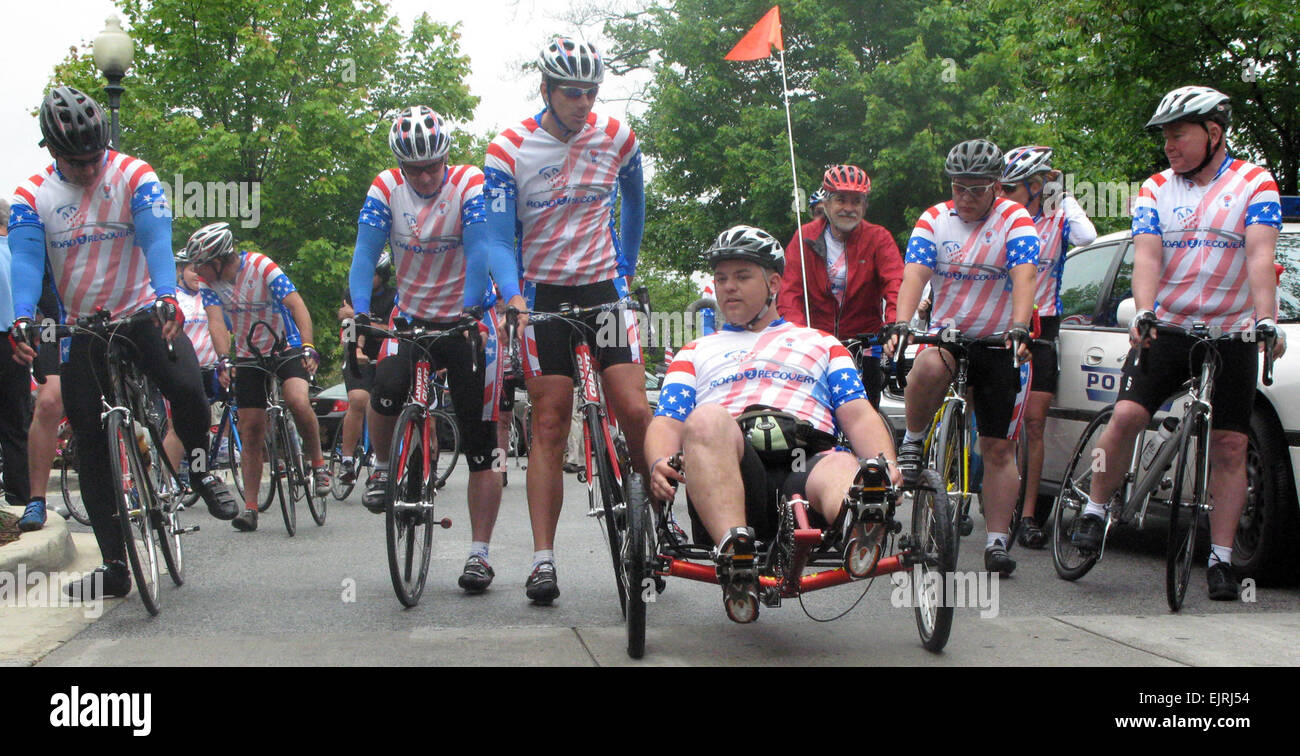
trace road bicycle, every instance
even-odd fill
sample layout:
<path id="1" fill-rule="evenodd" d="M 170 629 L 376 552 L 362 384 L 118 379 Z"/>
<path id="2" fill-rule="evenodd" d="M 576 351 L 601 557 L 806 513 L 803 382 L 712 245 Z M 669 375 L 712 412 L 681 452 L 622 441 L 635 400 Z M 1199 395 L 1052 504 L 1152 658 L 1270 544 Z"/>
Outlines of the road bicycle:
<path id="1" fill-rule="evenodd" d="M 77 458 L 75 438 L 67 419 L 63 417 L 57 429 L 55 452 L 55 463 L 59 468 L 59 478 L 60 490 L 66 513 L 82 525 L 91 526 L 90 520 L 81 495 L 76 467 Z"/>
<path id="2" fill-rule="evenodd" d="M 327 497 L 314 495 L 312 476 L 292 414 L 284 403 L 278 369 L 289 360 L 303 359 L 298 349 L 285 354 L 287 343 L 266 321 L 258 319 L 250 328 L 245 342 L 253 358 L 237 364 L 237 372 L 242 372 L 241 380 L 257 380 L 259 371 L 267 386 L 266 449 L 270 481 L 268 497 L 274 496 L 279 499 L 284 523 L 290 538 L 296 534 L 296 509 L 298 501 L 305 501 L 313 519 L 319 527 L 325 524 L 327 512 Z M 266 354 L 254 344 L 254 335 L 260 326 L 274 338 L 274 344 Z"/>
<path id="3" fill-rule="evenodd" d="M 374 468 L 374 452 L 370 440 L 368 418 L 363 416 L 361 433 L 351 455 L 344 455 L 343 445 L 344 421 L 340 422 L 334 433 L 328 462 L 331 479 L 331 492 L 335 499 L 341 501 L 347 498 L 355 488 L 356 481 L 362 479 L 365 470 Z M 344 481 L 345 464 L 344 456 L 352 456 L 351 471 L 352 481 Z"/>
<path id="4" fill-rule="evenodd" d="M 241 464 L 242 454 L 242 443 L 238 431 L 238 411 L 233 400 L 224 401 L 221 415 L 217 423 L 211 427 L 209 438 L 208 458 L 213 472 L 226 471 L 242 502 L 244 489 Z M 189 508 L 198 498 L 198 494 L 189 488 L 185 498 L 185 505 Z"/>
<path id="5" fill-rule="evenodd" d="M 1192 366 L 1198 349 L 1207 350 L 1201 366 L 1173 397 L 1170 414 L 1138 435 L 1129 454 L 1128 468 L 1116 492 L 1107 503 L 1101 547 L 1095 552 L 1078 548 L 1072 541 L 1087 504 L 1093 473 L 1106 462 L 1094 447 L 1114 414 L 1115 404 L 1107 406 L 1086 426 L 1063 473 L 1061 489 L 1056 498 L 1053 517 L 1053 562 L 1059 577 L 1073 582 L 1088 573 L 1103 556 L 1107 537 L 1113 526 L 1133 524 L 1141 529 L 1153 500 L 1168 506 L 1169 524 L 1166 551 L 1166 601 L 1171 611 L 1178 612 L 1184 600 L 1200 532 L 1213 506 L 1208 495 L 1210 433 L 1213 415 L 1210 403 L 1221 359 L 1214 345 L 1241 339 L 1241 335 L 1213 335 L 1204 323 L 1195 322 L 1190 330 L 1145 319 L 1138 324 L 1143 340 L 1154 326 L 1157 334 L 1189 335 L 1193 343 L 1188 358 Z M 1272 386 L 1274 334 L 1265 335 L 1263 383 Z M 1147 348 L 1142 348 L 1137 359 L 1139 369 L 1147 370 Z"/>
<path id="6" fill-rule="evenodd" d="M 180 520 L 186 492 L 163 448 L 167 417 L 158 388 L 138 366 L 139 355 L 135 346 L 124 332 L 142 323 L 157 323 L 152 310 L 146 310 L 115 320 L 103 309 L 72 324 L 53 326 L 57 338 L 85 332 L 106 344 L 107 383 L 100 385 L 103 400 L 102 420 L 108 440 L 111 483 L 128 561 L 143 605 L 151 616 L 160 613 L 159 580 L 159 553 L 172 581 L 179 587 L 184 581 L 183 536 L 199 531 L 199 525 L 183 526 Z M 38 382 L 44 383 L 44 376 L 34 367 Z M 166 352 L 174 360 L 174 353 L 169 342 Z"/>
<path id="7" fill-rule="evenodd" d="M 454 417 L 442 408 L 443 386 L 434 379 L 432 348 L 442 339 L 471 337 L 473 354 L 478 355 L 479 320 L 476 313 L 448 328 L 395 317 L 391 331 L 372 325 L 355 327 L 358 334 L 407 342 L 412 345 L 411 374 L 407 399 L 397 418 L 388 459 L 390 472 L 386 494 L 385 520 L 387 557 L 391 581 L 398 600 L 407 608 L 416 606 L 423 592 L 431 559 L 434 526 L 451 528 L 450 518 L 435 519 L 436 494 L 445 484 L 461 452 L 460 432 Z M 346 345 L 347 369 L 358 375 L 354 349 Z M 472 369 L 479 370 L 477 357 Z"/>

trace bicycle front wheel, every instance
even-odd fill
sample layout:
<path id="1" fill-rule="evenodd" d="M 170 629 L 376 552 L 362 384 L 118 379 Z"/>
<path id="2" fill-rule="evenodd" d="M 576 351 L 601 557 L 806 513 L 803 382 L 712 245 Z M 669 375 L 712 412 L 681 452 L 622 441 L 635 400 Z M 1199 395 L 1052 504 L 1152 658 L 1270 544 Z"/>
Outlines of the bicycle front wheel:
<path id="1" fill-rule="evenodd" d="M 266 491 L 262 494 L 259 504 L 259 512 L 265 513 L 282 493 L 282 479 L 286 472 L 285 467 L 279 456 L 279 448 L 274 425 L 268 423 L 265 434 L 263 454 L 263 460 L 267 467 L 266 479 Z"/>
<path id="2" fill-rule="evenodd" d="M 435 489 L 441 489 L 456 466 L 462 450 L 459 426 L 454 416 L 445 410 L 435 409 L 428 413 L 427 418 L 431 425 L 431 440 L 434 440 L 434 447 L 430 455 L 430 462 L 434 469 L 431 476 Z"/>
<path id="3" fill-rule="evenodd" d="M 292 538 L 296 533 L 296 497 L 289 459 L 290 449 L 287 432 L 287 419 L 282 415 L 276 418 L 268 432 L 269 456 L 268 474 L 272 476 L 272 487 L 279 499 L 283 519 L 288 535 Z"/>
<path id="4" fill-rule="evenodd" d="M 179 522 L 178 511 L 194 501 L 198 495 L 182 489 L 178 480 L 172 473 L 169 464 L 164 461 L 161 440 L 156 432 L 150 432 L 144 437 L 148 445 L 147 453 L 142 450 L 141 458 L 146 470 L 152 523 L 157 539 L 158 550 L 161 554 L 171 580 L 177 587 L 184 584 L 183 559 L 181 536 L 184 532 Z"/>
<path id="5" fill-rule="evenodd" d="M 84 502 L 80 494 L 78 475 L 76 468 L 76 454 L 75 439 L 69 438 L 60 459 L 60 489 L 65 506 L 69 514 L 78 522 L 86 526 L 91 525 L 88 513 L 86 512 Z M 77 488 L 77 493 L 72 492 L 73 487 Z"/>
<path id="6" fill-rule="evenodd" d="M 1166 559 L 1166 599 L 1171 612 L 1179 612 L 1183 603 L 1194 560 L 1202 511 L 1207 505 L 1208 449 L 1209 435 L 1204 416 L 1198 416 L 1193 427 L 1183 440 L 1179 453 L 1170 501 L 1169 524 Z"/>
<path id="7" fill-rule="evenodd" d="M 630 658 L 638 659 L 644 656 L 647 607 L 647 599 L 653 600 L 656 591 L 653 577 L 653 561 L 657 550 L 655 545 L 652 515 L 640 474 L 633 473 L 628 476 L 627 531 L 622 546 L 624 589 L 626 597 L 627 652 Z"/>
<path id="8" fill-rule="evenodd" d="M 957 402 L 949 401 L 942 407 L 938 426 L 933 438 L 930 456 L 930 466 L 937 474 L 949 505 L 949 513 L 952 518 L 954 537 L 952 547 L 955 556 L 959 550 L 961 536 L 970 533 L 968 529 L 963 528 L 963 521 L 968 521 L 971 495 L 969 488 L 969 471 L 967 446 L 968 436 L 965 420 Z"/>
<path id="9" fill-rule="evenodd" d="M 1027 434 L 1022 426 L 1018 435 L 1015 451 L 1018 476 L 1018 492 L 1012 512 L 1012 516 L 1008 530 L 1009 535 L 1007 546 L 1007 552 L 1011 551 L 1018 539 L 1019 531 L 1022 522 L 1026 498 L 1028 462 L 1029 451 Z"/>
<path id="10" fill-rule="evenodd" d="M 627 530 L 627 512 L 625 491 L 615 478 L 616 463 L 612 445 L 606 434 L 606 428 L 595 407 L 589 407 L 586 412 L 587 433 L 591 444 L 590 456 L 594 463 L 588 465 L 589 473 L 595 475 L 600 497 L 600 508 L 596 513 L 597 518 L 603 521 L 603 529 L 609 548 L 621 613 L 626 619 L 628 598 L 622 558 L 622 543 Z M 624 485 L 629 485 L 631 476 L 624 473 L 622 477 Z"/>
<path id="11" fill-rule="evenodd" d="M 326 520 L 327 512 L 328 494 L 317 496 L 314 489 L 315 482 L 313 470 L 305 455 L 301 438 L 295 426 L 286 421 L 286 429 L 291 449 L 290 466 L 298 495 L 305 500 L 310 514 L 317 526 L 323 526 Z"/>
<path id="12" fill-rule="evenodd" d="M 331 478 L 331 493 L 335 499 L 341 501 L 347 498 L 355 487 L 355 479 L 350 482 L 344 482 L 342 474 L 344 470 L 342 441 L 343 435 L 343 425 L 341 421 L 333 435 L 333 440 L 330 446 L 328 465 Z M 354 464 L 359 468 L 361 460 L 357 459 Z"/>
<path id="13" fill-rule="evenodd" d="M 918 631 L 923 647 L 934 653 L 942 651 L 949 639 L 954 612 L 950 575 L 956 569 L 957 539 L 948 497 L 940 477 L 933 470 L 923 470 L 913 496 L 912 517 L 912 539 L 917 558 L 916 567 L 908 574 L 911 584 L 911 599 Z"/>
<path id="14" fill-rule="evenodd" d="M 134 427 L 120 410 L 109 413 L 106 423 L 106 430 L 109 442 L 109 459 L 117 508 L 117 515 L 126 553 L 141 600 L 149 614 L 155 616 L 159 613 L 158 584 L 159 571 L 153 522 L 149 514 L 149 493 Z"/>
<path id="15" fill-rule="evenodd" d="M 424 436 L 426 417 L 422 408 L 416 405 L 408 405 L 403 410 L 395 426 L 390 457 L 390 474 L 387 493 L 386 522 L 387 553 L 391 580 L 399 601 L 407 608 L 416 606 L 422 594 L 431 560 L 434 519 L 433 505 L 434 489 L 432 476 L 426 465 L 432 458 L 431 450 L 426 450 Z"/>
<path id="16" fill-rule="evenodd" d="M 1054 568 L 1062 579 L 1074 581 L 1086 574 L 1096 564 L 1099 554 L 1081 551 L 1073 543 L 1072 538 L 1086 507 L 1091 487 L 1095 458 L 1094 451 L 1102 433 L 1112 417 L 1114 409 L 1113 404 L 1101 411 L 1085 428 L 1063 473 L 1061 486 L 1053 506 L 1052 548 Z"/>

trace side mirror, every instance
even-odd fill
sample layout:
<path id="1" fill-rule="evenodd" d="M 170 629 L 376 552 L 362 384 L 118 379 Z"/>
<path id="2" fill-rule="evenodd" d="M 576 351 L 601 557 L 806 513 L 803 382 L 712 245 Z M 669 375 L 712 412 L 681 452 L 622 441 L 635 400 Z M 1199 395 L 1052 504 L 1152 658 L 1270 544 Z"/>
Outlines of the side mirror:
<path id="1" fill-rule="evenodd" d="M 1118 306 L 1116 314 L 1117 324 L 1122 327 L 1126 327 L 1130 324 L 1137 313 L 1134 299 L 1130 297 L 1122 300 Z"/>

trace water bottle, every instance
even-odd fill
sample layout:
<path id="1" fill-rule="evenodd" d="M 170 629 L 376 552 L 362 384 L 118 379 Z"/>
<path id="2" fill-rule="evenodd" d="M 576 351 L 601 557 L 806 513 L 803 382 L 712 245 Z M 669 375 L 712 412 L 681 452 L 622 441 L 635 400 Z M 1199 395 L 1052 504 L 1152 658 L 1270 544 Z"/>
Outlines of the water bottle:
<path id="1" fill-rule="evenodd" d="M 1165 444 L 1177 431 L 1179 420 L 1176 416 L 1169 415 L 1161 423 L 1156 436 L 1148 441 L 1143 450 L 1141 466 L 1144 471 L 1148 469 L 1160 450 Z"/>

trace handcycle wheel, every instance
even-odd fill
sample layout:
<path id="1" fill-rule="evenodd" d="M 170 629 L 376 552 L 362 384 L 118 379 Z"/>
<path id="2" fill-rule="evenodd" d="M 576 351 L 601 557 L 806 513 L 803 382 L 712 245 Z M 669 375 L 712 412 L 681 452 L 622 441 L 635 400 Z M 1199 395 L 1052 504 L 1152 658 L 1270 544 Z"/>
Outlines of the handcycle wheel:
<path id="1" fill-rule="evenodd" d="M 69 438 L 60 459 L 60 489 L 65 506 L 70 515 L 78 522 L 89 527 L 91 523 L 82 498 L 79 493 L 74 495 L 71 490 L 71 481 L 76 479 L 77 473 L 75 466 L 76 454 L 75 439 Z"/>
<path id="2" fill-rule="evenodd" d="M 639 659 L 644 655 L 647 606 L 647 598 L 655 596 L 655 585 L 652 576 L 652 564 L 656 550 L 652 518 L 641 475 L 632 472 L 628 477 L 627 531 L 622 550 L 624 589 L 626 597 L 627 652 L 630 658 Z"/>
<path id="3" fill-rule="evenodd" d="M 956 544 L 957 539 L 948 497 L 940 477 L 932 470 L 923 470 L 913 495 L 912 518 L 913 547 L 919 551 L 921 559 L 911 573 L 911 599 L 918 631 L 923 647 L 932 652 L 941 652 L 948 641 L 954 614 L 953 597 L 949 595 L 950 583 L 949 576 L 956 568 L 957 551 Z"/>
<path id="4" fill-rule="evenodd" d="M 388 563 L 393 586 L 398 599 L 407 608 L 416 606 L 423 591 L 431 559 L 433 530 L 433 504 L 434 490 L 431 476 L 425 468 L 425 417 L 423 409 L 417 405 L 408 405 L 403 410 L 395 426 L 390 457 L 391 471 L 386 494 L 387 504 L 385 516 Z"/>
<path id="5" fill-rule="evenodd" d="M 1169 527 L 1166 558 L 1166 599 L 1171 612 L 1178 612 L 1182 606 L 1193 565 L 1202 510 L 1207 501 L 1208 439 L 1204 418 L 1197 418 L 1195 427 L 1184 438 L 1179 454 L 1170 500 Z M 1183 495 L 1184 485 L 1190 483 L 1190 496 L 1184 504 Z M 1190 471 L 1192 476 L 1190 482 L 1186 477 Z"/>
<path id="6" fill-rule="evenodd" d="M 952 548 L 955 557 L 959 550 L 962 533 L 962 518 L 969 513 L 971 494 L 969 490 L 969 470 L 966 462 L 968 438 L 966 424 L 960 414 L 956 403 L 948 401 L 942 409 L 930 456 L 930 467 L 937 473 L 948 502 L 953 525 L 954 540 Z"/>
<path id="7" fill-rule="evenodd" d="M 119 522 L 125 550 L 141 600 L 149 614 L 155 616 L 159 613 L 158 586 L 159 572 L 153 523 L 149 513 L 149 493 L 133 425 L 126 422 L 123 412 L 115 411 L 109 414 L 106 423 L 106 430 L 109 442 L 109 457 Z"/>
<path id="8" fill-rule="evenodd" d="M 614 475 L 614 462 L 610 453 L 611 446 L 605 434 L 605 426 L 601 421 L 596 407 L 589 407 L 586 412 L 586 425 L 591 446 L 590 455 L 594 462 L 594 471 L 589 468 L 589 474 L 594 473 L 597 480 L 601 507 L 598 511 L 598 518 L 603 520 L 603 529 L 607 538 L 619 601 L 621 613 L 626 619 L 628 598 L 622 560 L 622 545 L 623 535 L 626 531 L 626 500 L 623 489 L 618 485 Z M 629 483 L 631 475 L 623 475 L 624 485 Z"/>
<path id="9" fill-rule="evenodd" d="M 341 501 L 347 498 L 355 487 L 355 479 L 351 482 L 343 482 L 341 473 L 344 471 L 342 442 L 343 436 L 343 425 L 341 421 L 333 435 L 328 462 L 328 467 L 331 478 L 331 493 L 335 499 Z M 360 459 L 353 463 L 360 467 Z"/>
<path id="10" fill-rule="evenodd" d="M 456 466 L 462 449 L 459 427 L 453 415 L 443 409 L 435 409 L 427 413 L 427 418 L 431 425 L 430 439 L 433 443 L 430 456 L 430 462 L 434 469 L 432 476 L 435 489 L 441 489 Z"/>
<path id="11" fill-rule="evenodd" d="M 1114 409 L 1113 404 L 1101 411 L 1086 427 L 1077 443 L 1073 454 L 1063 473 L 1061 486 L 1053 506 L 1052 545 L 1053 562 L 1058 575 L 1065 580 L 1076 580 L 1086 574 L 1096 563 L 1099 555 L 1082 552 L 1072 544 L 1071 538 L 1087 504 L 1094 463 L 1093 450 L 1102 432 L 1111 419 Z"/>
<path id="12" fill-rule="evenodd" d="M 270 449 L 268 458 L 270 462 L 268 474 L 272 476 L 273 488 L 279 499 L 284 523 L 289 536 L 293 537 L 296 533 L 296 498 L 288 460 L 290 452 L 286 430 L 287 420 L 282 414 L 272 424 L 267 436 Z M 276 472 L 282 468 L 282 472 Z"/>
<path id="13" fill-rule="evenodd" d="M 267 466 L 267 489 L 259 502 L 258 510 L 262 513 L 266 512 L 280 495 L 281 479 L 286 473 L 279 457 L 275 439 L 276 429 L 272 424 L 268 423 L 265 434 L 264 449 L 264 462 Z"/>

